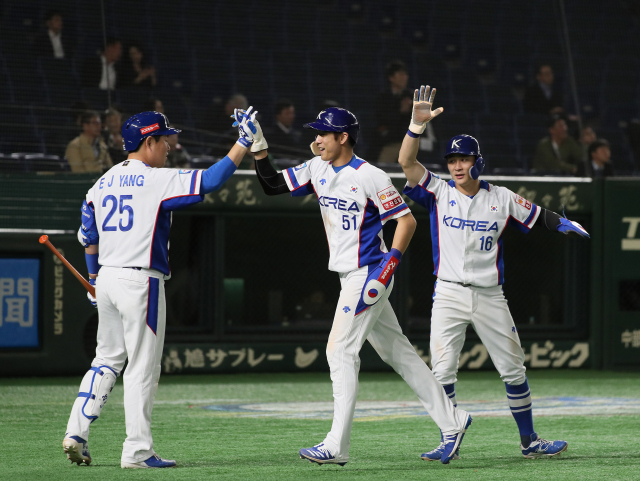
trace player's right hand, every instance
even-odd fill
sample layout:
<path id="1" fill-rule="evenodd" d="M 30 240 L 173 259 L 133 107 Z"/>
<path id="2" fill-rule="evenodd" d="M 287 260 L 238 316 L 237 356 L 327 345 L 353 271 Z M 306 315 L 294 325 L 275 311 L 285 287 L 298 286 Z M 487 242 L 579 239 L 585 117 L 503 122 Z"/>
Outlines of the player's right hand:
<path id="1" fill-rule="evenodd" d="M 97 308 L 97 299 L 90 294 L 91 293 L 87 292 L 87 296 L 93 307 Z M 90 277 L 89 282 L 92 286 L 95 286 L 96 283 L 96 279 L 91 278 Z"/>
<path id="2" fill-rule="evenodd" d="M 395 271 L 401 259 L 402 254 L 399 250 L 392 248 L 389 253 L 385 253 L 383 259 L 380 263 L 368 276 L 363 290 L 362 297 L 363 302 L 368 305 L 373 305 L 383 296 L 391 282 Z"/>
<path id="3" fill-rule="evenodd" d="M 235 121 L 233 125 L 238 127 L 239 137 L 238 144 L 246 148 L 251 147 L 254 141 L 254 135 L 258 132 L 254 124 L 257 113 L 253 111 L 253 107 L 251 105 L 246 112 L 241 109 L 234 109 L 234 115 Z"/>
<path id="4" fill-rule="evenodd" d="M 412 115 L 412 119 L 409 128 L 412 132 L 418 135 L 422 134 L 426 128 L 426 124 L 444 111 L 443 106 L 433 111 L 432 108 L 436 92 L 435 88 L 432 89 L 428 86 L 422 86 L 414 91 L 414 95 Z"/>

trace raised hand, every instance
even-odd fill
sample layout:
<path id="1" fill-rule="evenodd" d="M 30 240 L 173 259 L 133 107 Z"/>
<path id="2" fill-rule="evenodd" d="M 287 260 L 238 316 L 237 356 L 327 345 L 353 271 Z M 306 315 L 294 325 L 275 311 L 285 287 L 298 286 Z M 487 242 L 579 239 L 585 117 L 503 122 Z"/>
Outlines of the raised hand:
<path id="1" fill-rule="evenodd" d="M 432 107 L 436 92 L 435 88 L 432 89 L 428 86 L 421 86 L 419 90 L 417 88 L 414 92 L 413 106 L 411 123 L 409 129 L 414 133 L 419 135 L 423 133 L 426 128 L 426 124 L 431 120 L 443 112 L 444 109 L 441 107 L 432 111 Z"/>
<path id="2" fill-rule="evenodd" d="M 234 109 L 234 115 L 235 121 L 233 125 L 238 127 L 239 137 L 237 143 L 247 148 L 251 147 L 254 141 L 254 134 L 258 133 L 254 124 L 257 111 L 253 111 L 252 105 L 246 112 L 240 109 Z"/>

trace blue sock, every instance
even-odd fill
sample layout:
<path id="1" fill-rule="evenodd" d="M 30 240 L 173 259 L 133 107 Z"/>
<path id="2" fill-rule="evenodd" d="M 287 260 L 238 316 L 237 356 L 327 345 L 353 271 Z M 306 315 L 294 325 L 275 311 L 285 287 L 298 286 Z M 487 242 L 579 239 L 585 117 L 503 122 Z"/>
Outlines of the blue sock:
<path id="1" fill-rule="evenodd" d="M 451 383 L 453 384 L 443 385 L 445 392 L 450 399 L 452 401 L 453 405 L 457 407 L 457 402 L 455 392 L 455 383 Z M 443 440 L 443 436 L 441 431 L 441 443 Z"/>
<path id="2" fill-rule="evenodd" d="M 531 442 L 531 436 L 535 433 L 533 425 L 532 410 L 532 401 L 528 382 L 526 379 L 523 384 L 517 385 L 510 385 L 505 383 L 509 405 L 513 416 L 518 426 L 521 438 L 522 446 L 526 448 Z"/>

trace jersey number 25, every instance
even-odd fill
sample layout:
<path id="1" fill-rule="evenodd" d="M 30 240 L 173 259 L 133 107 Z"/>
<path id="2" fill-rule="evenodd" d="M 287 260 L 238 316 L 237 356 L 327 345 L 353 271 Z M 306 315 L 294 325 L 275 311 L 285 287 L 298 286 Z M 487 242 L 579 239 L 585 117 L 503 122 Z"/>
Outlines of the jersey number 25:
<path id="1" fill-rule="evenodd" d="M 119 229 L 124 232 L 128 231 L 132 228 L 134 219 L 134 213 L 133 209 L 130 205 L 126 205 L 125 201 L 132 199 L 132 195 L 120 195 L 119 212 L 120 214 L 124 214 L 124 212 L 128 212 L 128 221 L 126 225 L 123 225 L 123 220 L 121 216 L 118 226 L 112 225 L 108 225 L 115 212 L 118 205 L 118 199 L 113 195 L 108 195 L 103 199 L 102 207 L 107 207 L 107 203 L 111 202 L 111 208 L 104 220 L 102 227 L 102 231 L 115 231 Z"/>

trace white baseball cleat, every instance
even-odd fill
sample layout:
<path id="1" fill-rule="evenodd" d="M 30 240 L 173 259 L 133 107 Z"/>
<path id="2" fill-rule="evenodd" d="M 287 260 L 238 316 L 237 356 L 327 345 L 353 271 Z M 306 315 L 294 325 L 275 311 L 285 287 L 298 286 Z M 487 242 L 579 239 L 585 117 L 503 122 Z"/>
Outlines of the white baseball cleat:
<path id="1" fill-rule="evenodd" d="M 176 466 L 176 460 L 165 460 L 161 458 L 156 454 L 147 459 L 143 461 L 130 463 L 128 462 L 121 462 L 121 468 L 168 468 Z"/>
<path id="2" fill-rule="evenodd" d="M 73 463 L 80 465 L 84 463 L 89 466 L 92 460 L 88 448 L 88 442 L 78 436 L 66 436 L 62 443 L 64 451 L 67 455 L 67 458 Z"/>

